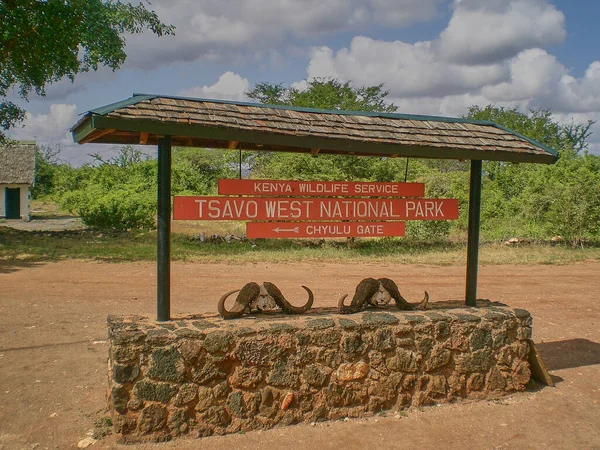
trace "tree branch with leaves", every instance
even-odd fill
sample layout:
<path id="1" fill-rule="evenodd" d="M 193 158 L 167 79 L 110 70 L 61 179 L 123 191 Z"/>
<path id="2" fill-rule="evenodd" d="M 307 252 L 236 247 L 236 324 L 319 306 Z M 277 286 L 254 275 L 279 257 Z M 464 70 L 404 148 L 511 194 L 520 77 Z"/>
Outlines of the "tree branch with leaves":
<path id="1" fill-rule="evenodd" d="M 126 33 L 138 34 L 148 29 L 157 36 L 174 35 L 174 27 L 163 23 L 154 11 L 148 10 L 143 3 L 135 5 L 112 0 L 0 0 L 0 142 L 6 138 L 5 132 L 23 120 L 26 112 L 23 108 L 8 100 L 7 96 L 12 92 L 22 99 L 27 100 L 31 92 L 44 97 L 47 85 L 64 78 L 74 81 L 76 75 L 105 66 L 117 71 L 125 60 Z"/>

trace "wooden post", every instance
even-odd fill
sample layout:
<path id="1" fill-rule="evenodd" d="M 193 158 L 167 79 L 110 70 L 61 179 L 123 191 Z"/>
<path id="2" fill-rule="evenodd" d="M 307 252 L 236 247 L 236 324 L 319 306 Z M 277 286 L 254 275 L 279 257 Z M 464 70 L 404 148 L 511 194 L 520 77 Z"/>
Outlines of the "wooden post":
<path id="1" fill-rule="evenodd" d="M 482 160 L 471 160 L 470 181 L 469 213 L 468 218 L 468 233 L 467 256 L 466 291 L 465 301 L 467 306 L 476 306 L 478 269 L 478 256 L 479 244 L 480 222 L 481 190 L 482 166 Z"/>
<path id="2" fill-rule="evenodd" d="M 170 239 L 171 217 L 171 136 L 166 136 L 163 138 L 159 139 L 158 150 L 158 199 L 157 238 L 157 321 L 170 321 Z"/>

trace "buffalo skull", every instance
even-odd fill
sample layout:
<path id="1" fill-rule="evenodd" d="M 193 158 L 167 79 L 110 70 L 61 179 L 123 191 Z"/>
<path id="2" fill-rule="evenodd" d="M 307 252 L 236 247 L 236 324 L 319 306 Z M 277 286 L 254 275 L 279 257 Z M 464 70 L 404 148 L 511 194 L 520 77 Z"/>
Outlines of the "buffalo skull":
<path id="1" fill-rule="evenodd" d="M 218 303 L 218 313 L 225 319 L 229 319 L 236 318 L 255 311 L 270 311 L 280 309 L 287 314 L 300 314 L 305 312 L 311 308 L 314 300 L 313 292 L 306 286 L 301 287 L 307 291 L 309 297 L 305 305 L 300 307 L 294 306 L 288 302 L 277 287 L 273 283 L 265 282 L 259 284 L 255 282 L 250 282 L 239 290 L 233 290 L 226 293 L 221 297 Z M 225 302 L 228 297 L 237 292 L 239 292 L 231 309 L 225 309 Z"/>
<path id="2" fill-rule="evenodd" d="M 426 310 L 429 299 L 429 294 L 425 290 L 425 295 L 422 301 L 418 304 L 410 304 L 402 297 L 396 284 L 393 280 L 386 278 L 381 278 L 377 279 L 371 278 L 365 278 L 358 285 L 350 305 L 344 305 L 344 302 L 348 295 L 346 294 L 341 297 L 338 304 L 339 310 L 341 314 L 348 314 L 357 312 L 369 307 L 388 306 L 392 298 L 395 300 L 397 310 Z"/>

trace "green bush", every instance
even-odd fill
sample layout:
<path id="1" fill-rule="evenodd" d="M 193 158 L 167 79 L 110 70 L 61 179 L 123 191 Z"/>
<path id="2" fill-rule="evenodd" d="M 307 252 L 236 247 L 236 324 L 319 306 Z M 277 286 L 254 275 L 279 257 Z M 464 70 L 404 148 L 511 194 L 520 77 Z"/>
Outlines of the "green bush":
<path id="1" fill-rule="evenodd" d="M 125 188 L 106 191 L 99 188 L 91 187 L 82 192 L 77 192 L 65 195 L 63 203 L 79 214 L 86 225 L 95 228 L 130 229 L 152 229 L 155 225 L 156 203 L 156 193 L 146 191 L 140 192 Z"/>
<path id="2" fill-rule="evenodd" d="M 130 229 L 147 229 L 154 228 L 157 208 L 157 161 L 149 158 L 131 147 L 123 147 L 116 156 L 106 160 L 96 154 L 96 163 L 78 168 L 60 167 L 55 170 L 54 195 L 61 207 L 80 215 L 86 226 L 97 228 Z M 232 156 L 230 152 L 190 148 L 188 149 L 174 149 L 172 169 L 172 190 L 174 195 L 196 195 L 215 194 L 218 178 L 231 177 L 233 173 L 230 162 Z"/>

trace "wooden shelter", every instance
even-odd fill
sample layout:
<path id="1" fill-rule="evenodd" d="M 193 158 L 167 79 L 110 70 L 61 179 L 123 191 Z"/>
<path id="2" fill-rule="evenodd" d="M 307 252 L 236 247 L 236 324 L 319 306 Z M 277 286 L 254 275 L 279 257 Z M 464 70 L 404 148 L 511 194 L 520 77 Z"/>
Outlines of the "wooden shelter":
<path id="1" fill-rule="evenodd" d="M 72 128 L 74 140 L 80 144 L 95 143 L 158 145 L 159 170 L 158 175 L 158 289 L 157 296 L 158 320 L 170 320 L 170 266 L 171 146 L 184 146 L 233 149 L 242 146 L 245 150 L 274 151 L 385 157 L 405 157 L 471 160 L 468 251 L 467 259 L 466 304 L 474 307 L 476 301 L 482 160 L 492 160 L 519 163 L 538 163 L 553 164 L 558 158 L 557 152 L 493 122 L 456 118 L 385 113 L 348 111 L 334 111 L 228 101 L 139 94 L 134 94 L 131 98 L 86 112 Z"/>

